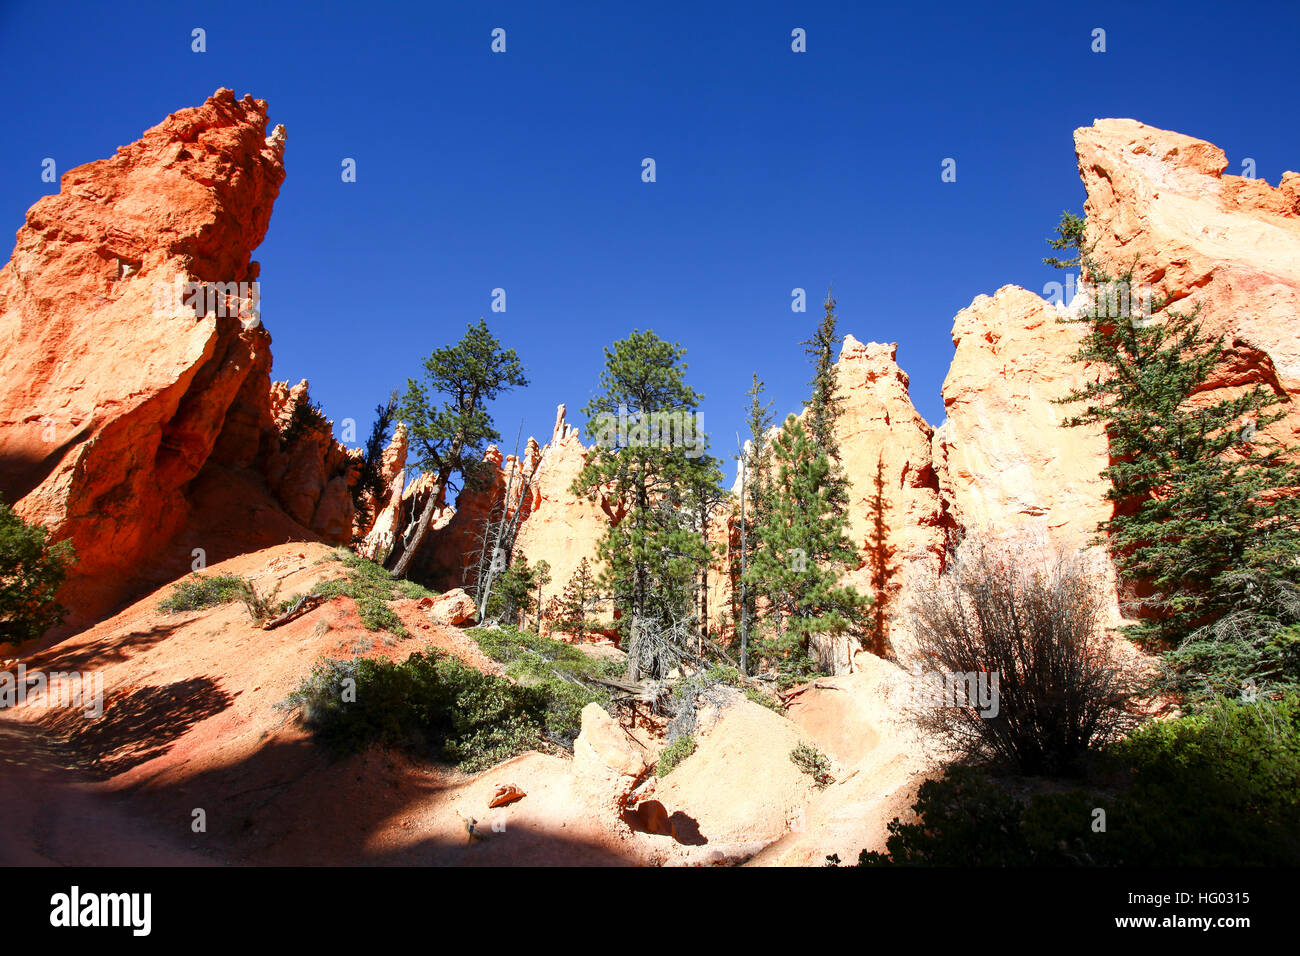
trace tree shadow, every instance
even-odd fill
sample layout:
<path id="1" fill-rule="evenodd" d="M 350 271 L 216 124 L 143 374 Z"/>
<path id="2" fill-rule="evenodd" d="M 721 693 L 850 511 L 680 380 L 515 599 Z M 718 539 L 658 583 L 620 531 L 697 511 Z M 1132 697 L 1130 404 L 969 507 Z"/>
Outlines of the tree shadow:
<path id="1" fill-rule="evenodd" d="M 891 656 L 892 649 L 888 640 L 887 627 L 894 599 L 895 583 L 898 567 L 895 558 L 897 549 L 889 544 L 886 517 L 889 506 L 884 494 L 883 455 L 878 457 L 872 495 L 868 500 L 868 512 L 870 524 L 865 546 L 874 600 L 871 610 L 872 618 L 869 649 L 879 657 Z"/>
<path id="2" fill-rule="evenodd" d="M 111 696 L 103 702 L 103 713 L 98 717 L 88 717 L 83 709 L 64 708 L 38 721 L 69 748 L 79 766 L 88 773 L 100 777 L 115 776 L 166 753 L 180 737 L 200 722 L 228 708 L 235 699 L 210 678 L 198 677 L 165 685 L 148 686 Z"/>
<path id="3" fill-rule="evenodd" d="M 179 616 L 178 620 L 163 624 L 156 624 L 150 628 L 95 639 L 92 643 L 77 645 L 56 644 L 31 656 L 28 661 L 28 666 L 33 668 L 39 665 L 43 670 L 78 670 L 99 669 L 111 664 L 125 661 L 140 653 L 148 650 L 165 640 L 191 621 L 190 616 Z"/>

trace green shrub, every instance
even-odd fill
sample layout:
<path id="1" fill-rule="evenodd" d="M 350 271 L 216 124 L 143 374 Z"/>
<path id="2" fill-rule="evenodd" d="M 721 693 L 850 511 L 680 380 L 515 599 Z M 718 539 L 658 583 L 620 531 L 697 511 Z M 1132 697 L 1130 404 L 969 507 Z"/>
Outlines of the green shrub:
<path id="1" fill-rule="evenodd" d="M 913 809 L 920 818 L 914 823 L 891 822 L 886 854 L 863 852 L 862 864 L 1204 866 L 1300 864 L 1300 697 L 1290 696 L 1281 701 L 1252 704 L 1222 699 L 1199 714 L 1174 720 L 1148 723 L 1095 758 L 1087 782 L 1067 791 L 1050 790 L 1043 784 L 997 778 L 970 768 L 953 768 L 943 779 L 923 783 Z M 1097 830 L 1098 810 L 1104 811 L 1105 830 Z"/>
<path id="2" fill-rule="evenodd" d="M 482 651 L 490 658 L 505 665 L 506 674 L 521 685 L 535 689 L 545 701 L 546 711 L 544 729 L 547 739 L 570 749 L 580 730 L 580 712 L 587 704 L 595 702 L 608 709 L 611 699 L 605 689 L 590 680 L 594 677 L 620 677 L 624 669 L 619 661 L 594 658 L 573 646 L 511 627 L 477 628 L 472 631 Z"/>
<path id="3" fill-rule="evenodd" d="M 720 683 L 739 688 L 743 688 L 745 683 L 738 669 L 729 665 L 715 664 L 706 673 L 706 679 L 711 682 Z"/>
<path id="4" fill-rule="evenodd" d="M 660 754 L 656 770 L 656 774 L 660 779 L 666 776 L 696 750 L 697 745 L 693 735 L 684 735 L 679 737 L 663 749 Z"/>
<path id="5" fill-rule="evenodd" d="M 756 689 L 752 688 L 745 688 L 743 692 L 746 698 L 753 702 L 762 706 L 780 715 L 785 716 L 785 709 L 778 701 Z"/>
<path id="6" fill-rule="evenodd" d="M 179 582 L 168 597 L 159 606 L 167 614 L 213 607 L 238 600 L 244 604 L 252 622 L 259 625 L 287 609 L 291 601 L 275 601 L 281 585 L 277 584 L 269 594 L 261 595 L 249 580 L 240 576 L 226 574 L 209 577 L 197 574 L 190 578 Z"/>
<path id="7" fill-rule="evenodd" d="M 800 742 L 790 753 L 790 759 L 802 772 L 812 777 L 818 789 L 824 789 L 835 781 L 829 760 L 818 748 Z"/>
<path id="8" fill-rule="evenodd" d="M 430 590 L 414 582 L 394 578 L 391 573 L 380 565 L 345 550 L 336 551 L 335 559 L 345 566 L 348 574 L 343 578 L 318 583 L 310 593 L 331 599 L 338 596 L 346 596 L 354 601 L 363 625 L 370 631 L 386 631 L 398 637 L 409 636 L 400 619 L 387 603 L 402 598 L 416 599 L 435 595 Z"/>
<path id="9" fill-rule="evenodd" d="M 537 746 L 546 717 L 546 701 L 534 690 L 476 670 L 438 652 L 412 654 L 404 663 L 365 658 L 322 661 L 284 703 L 286 707 L 301 709 L 303 722 L 326 748 L 337 755 L 361 751 L 371 745 L 407 749 L 452 763 L 468 773 L 483 769 Z"/>
<path id="10" fill-rule="evenodd" d="M 240 575 L 226 574 L 211 576 L 196 574 L 176 583 L 169 595 L 158 606 L 166 613 L 179 613 L 209 608 L 244 599 L 251 587 L 250 583 Z"/>
<path id="11" fill-rule="evenodd" d="M 53 599 L 74 559 L 70 542 L 50 543 L 47 529 L 39 525 L 29 525 L 0 500 L 0 643 L 18 643 L 38 636 L 63 620 L 64 609 Z"/>
<path id="12" fill-rule="evenodd" d="M 821 667 L 818 661 L 809 655 L 797 652 L 793 652 L 776 658 L 777 688 L 783 690 L 802 684 L 821 676 L 827 676 L 825 669 Z"/>

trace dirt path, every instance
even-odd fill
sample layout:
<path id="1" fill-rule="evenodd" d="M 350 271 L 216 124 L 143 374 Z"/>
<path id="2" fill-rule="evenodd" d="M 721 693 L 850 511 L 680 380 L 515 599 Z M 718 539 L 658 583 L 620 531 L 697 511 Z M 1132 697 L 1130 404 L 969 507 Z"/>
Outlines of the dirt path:
<path id="1" fill-rule="evenodd" d="M 33 726 L 0 718 L 0 819 L 5 823 L 0 843 L 0 866 L 122 865 L 129 866 L 213 865 L 214 861 L 205 855 L 177 843 L 175 838 L 154 829 L 148 820 L 133 816 L 120 800 L 82 772 L 66 766 L 68 758 Z"/>

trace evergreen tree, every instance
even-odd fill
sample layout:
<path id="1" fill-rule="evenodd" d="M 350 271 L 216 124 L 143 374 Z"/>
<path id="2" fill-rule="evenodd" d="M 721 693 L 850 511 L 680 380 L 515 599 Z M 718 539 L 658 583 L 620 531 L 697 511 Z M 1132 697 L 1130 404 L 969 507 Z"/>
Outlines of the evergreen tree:
<path id="1" fill-rule="evenodd" d="M 847 534 L 847 520 L 833 498 L 833 464 L 825 449 L 815 442 L 797 417 L 791 415 L 772 445 L 772 497 L 763 521 L 754 529 L 760 545 L 746 574 L 747 583 L 760 589 L 770 600 L 768 628 L 775 631 L 766 652 L 781 662 L 780 668 L 789 679 L 798 679 L 812 670 L 811 643 L 813 637 L 859 633 L 870 600 L 851 587 L 838 584 L 842 572 L 858 563 L 858 554 Z"/>
<path id="2" fill-rule="evenodd" d="M 709 620 L 708 575 L 719 553 L 709 538 L 713 513 L 716 506 L 729 497 L 721 486 L 723 476 L 720 464 L 716 458 L 703 453 L 686 471 L 686 498 L 691 521 L 700 539 L 700 557 L 696 572 L 696 590 L 698 597 L 698 613 L 699 627 L 702 633 L 707 633 Z"/>
<path id="3" fill-rule="evenodd" d="M 837 393 L 837 371 L 835 365 L 835 353 L 843 341 L 837 330 L 836 302 L 828 288 L 822 321 L 810 338 L 800 343 L 814 368 L 814 376 L 810 382 L 811 392 L 806 419 L 807 429 L 812 440 L 825 449 L 832 458 L 838 458 L 838 447 L 833 434 L 833 426 L 839 410 L 839 399 Z"/>
<path id="4" fill-rule="evenodd" d="M 868 503 L 870 526 L 865 546 L 873 595 L 873 615 L 872 634 L 873 652 L 883 656 L 887 650 L 886 625 L 894 584 L 894 579 L 898 569 L 894 560 L 897 549 L 889 543 L 887 513 L 890 506 L 884 495 L 885 484 L 882 454 L 879 458 L 873 484 L 873 493 Z"/>
<path id="5" fill-rule="evenodd" d="M 732 573 L 739 582 L 735 611 L 740 630 L 742 668 L 748 670 L 748 650 L 750 630 L 757 618 L 757 603 L 760 596 L 758 585 L 749 581 L 745 574 L 756 553 L 759 543 L 758 535 L 751 535 L 749 529 L 761 525 L 766 517 L 768 505 L 768 475 L 770 454 L 767 445 L 767 435 L 773 424 L 772 401 L 763 402 L 765 385 L 754 372 L 751 387 L 747 393 L 749 401 L 746 417 L 749 435 L 741 456 L 740 467 L 742 471 L 741 544 Z"/>
<path id="6" fill-rule="evenodd" d="M 698 569 L 709 557 L 692 519 L 690 495 L 701 469 L 708 468 L 697 412 L 701 396 L 685 383 L 684 349 L 648 331 L 637 331 L 605 350 L 606 361 L 598 393 L 584 409 L 590 431 L 598 441 L 572 488 L 575 494 L 592 498 L 601 493 L 620 503 L 624 516 L 609 528 L 599 548 L 603 564 L 602 583 L 621 614 L 618 623 L 628 654 L 629 678 L 637 681 L 646 667 L 656 672 L 664 669 L 663 657 L 646 664 L 642 645 L 645 634 L 678 633 L 683 622 L 696 622 L 695 591 Z"/>
<path id="7" fill-rule="evenodd" d="M 588 615 L 597 609 L 600 603 L 600 595 L 597 579 L 592 573 L 588 559 L 584 556 L 559 598 L 553 600 L 554 629 L 573 636 L 576 643 L 581 643 L 585 635 L 597 629 L 599 625 Z"/>
<path id="8" fill-rule="evenodd" d="M 840 414 L 842 401 L 837 388 L 836 352 L 843 341 L 837 330 L 836 302 L 828 288 L 823 320 L 810 338 L 802 343 L 814 367 L 814 375 L 810 383 L 812 392 L 807 406 L 805 420 L 809 438 L 817 447 L 825 451 L 832 467 L 827 482 L 827 492 L 834 508 L 842 516 L 847 508 L 849 495 L 848 480 L 842 469 L 840 451 L 835 434 L 835 426 Z"/>
<path id="9" fill-rule="evenodd" d="M 29 525 L 0 499 L 0 645 L 7 643 L 19 644 L 40 635 L 63 620 L 64 610 L 54 598 L 74 558 L 71 542 L 50 543 L 47 528 L 37 524 Z"/>
<path id="10" fill-rule="evenodd" d="M 536 630 L 540 636 L 542 628 L 542 618 L 545 605 L 543 601 L 543 590 L 552 580 L 550 563 L 544 559 L 538 561 L 533 567 L 536 592 L 536 598 L 533 606 L 536 610 Z"/>
<path id="11" fill-rule="evenodd" d="M 1114 280 L 1089 256 L 1075 220 L 1067 220 L 1059 230 L 1064 248 L 1075 248 L 1099 303 L 1081 318 L 1085 331 L 1075 359 L 1102 367 L 1105 373 L 1061 400 L 1085 405 L 1066 425 L 1103 425 L 1109 442 L 1110 462 L 1106 469 L 1115 514 L 1100 526 L 1121 578 L 1140 595 L 1135 638 L 1171 648 L 1192 640 L 1202 644 L 1207 628 L 1224 619 L 1236 622 L 1210 655 L 1173 655 L 1170 660 L 1185 673 L 1190 662 L 1225 689 L 1248 677 L 1288 683 L 1298 680 L 1295 649 L 1282 648 L 1270 639 L 1294 622 L 1295 587 L 1300 576 L 1300 470 L 1288 460 L 1296 452 L 1265 433 L 1266 427 L 1282 418 L 1285 398 L 1259 382 L 1227 398 L 1211 400 L 1203 392 L 1225 357 L 1224 338 L 1206 336 L 1199 323 L 1199 306 L 1182 313 L 1154 301 L 1150 317 L 1136 308 L 1132 269 Z M 1254 633 L 1246 636 L 1239 621 L 1243 608 L 1253 608 Z"/>
<path id="12" fill-rule="evenodd" d="M 1055 250 L 1071 252 L 1070 258 L 1064 259 L 1054 256 L 1044 257 L 1043 262 L 1048 265 L 1065 270 L 1082 267 L 1086 220 L 1082 217 L 1076 216 L 1067 210 L 1063 212 L 1056 231 L 1056 236 L 1048 240 L 1050 247 Z"/>
<path id="13" fill-rule="evenodd" d="M 508 626 L 519 627 L 522 619 L 534 608 L 534 596 L 538 587 L 538 567 L 530 566 L 526 555 L 520 554 L 494 578 L 491 591 L 486 604 L 486 615 L 488 619 L 496 619 Z"/>
<path id="14" fill-rule="evenodd" d="M 503 349 L 482 319 L 470 325 L 458 344 L 437 349 L 424 361 L 424 380 L 410 379 L 399 407 L 400 418 L 406 423 L 416 466 L 435 475 L 435 485 L 420 516 L 409 545 L 401 553 L 392 569 L 395 576 L 403 576 L 425 537 L 438 502 L 444 498 L 452 475 L 458 473 L 467 485 L 483 480 L 482 457 L 487 444 L 501 440 L 486 406 L 502 392 L 529 384 L 514 349 Z"/>
<path id="15" fill-rule="evenodd" d="M 357 524 L 364 527 L 370 521 L 372 509 L 381 506 L 381 498 L 384 492 L 383 478 L 381 473 L 383 453 L 390 439 L 398 406 L 398 393 L 394 390 L 386 403 L 376 406 L 374 423 L 364 449 L 359 478 L 353 489 L 353 501 Z"/>

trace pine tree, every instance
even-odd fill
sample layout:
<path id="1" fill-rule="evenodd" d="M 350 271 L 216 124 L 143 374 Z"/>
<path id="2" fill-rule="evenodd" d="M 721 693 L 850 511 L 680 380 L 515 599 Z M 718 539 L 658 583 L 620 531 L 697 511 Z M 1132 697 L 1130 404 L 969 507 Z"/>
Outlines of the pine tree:
<path id="1" fill-rule="evenodd" d="M 708 576 L 717 555 L 717 549 L 710 542 L 711 521 L 715 507 L 728 497 L 721 487 L 723 476 L 720 464 L 716 458 L 706 454 L 702 454 L 691 462 L 686 473 L 686 501 L 693 525 L 700 539 L 700 559 L 696 571 L 696 587 L 698 598 L 698 617 L 701 636 L 708 632 L 709 616 L 708 589 Z"/>
<path id="2" fill-rule="evenodd" d="M 1257 608 L 1251 620 L 1273 622 L 1250 640 L 1251 648 L 1234 647 L 1232 633 L 1216 652 L 1198 658 L 1197 667 L 1213 670 L 1213 681 L 1224 689 L 1242 679 L 1259 677 L 1289 683 L 1298 679 L 1295 649 L 1279 649 L 1269 638 L 1295 620 L 1289 608 L 1300 573 L 1300 470 L 1288 460 L 1296 453 L 1264 431 L 1282 418 L 1285 398 L 1259 382 L 1232 396 L 1212 401 L 1202 393 L 1225 357 L 1225 338 L 1205 335 L 1199 321 L 1199 305 L 1184 313 L 1153 301 L 1150 316 L 1135 308 L 1132 269 L 1113 280 L 1088 254 L 1081 230 L 1072 219 L 1061 226 L 1062 248 L 1074 248 L 1095 291 L 1095 304 L 1080 320 L 1085 330 L 1075 360 L 1100 366 L 1105 373 L 1061 400 L 1085 405 L 1066 425 L 1103 425 L 1109 442 L 1110 463 L 1105 470 L 1115 514 L 1100 527 L 1121 579 L 1140 595 L 1133 637 L 1168 648 L 1203 639 L 1207 628 L 1227 619 L 1239 622 L 1242 608 Z M 1185 671 L 1189 658 L 1173 655 L 1175 666 Z M 1281 588 L 1284 599 L 1263 601 Z"/>
<path id="3" fill-rule="evenodd" d="M 837 582 L 844 570 L 856 565 L 859 557 L 847 533 L 847 520 L 834 501 L 833 464 L 827 452 L 815 442 L 798 418 L 790 415 L 772 447 L 772 498 L 764 520 L 754 529 L 759 545 L 745 580 L 769 597 L 768 626 L 775 632 L 766 651 L 779 661 L 784 677 L 798 680 L 812 670 L 811 641 L 818 634 L 830 637 L 859 632 L 870 599 Z"/>
<path id="4" fill-rule="evenodd" d="M 709 557 L 691 515 L 691 483 L 697 483 L 707 443 L 698 428 L 699 395 L 685 381 L 684 350 L 649 331 L 637 331 L 605 350 L 606 361 L 598 394 L 583 410 L 597 443 L 573 486 L 574 494 L 592 498 L 601 493 L 622 504 L 624 516 L 609 528 L 601 544 L 602 584 L 621 614 L 618 623 L 628 654 L 629 679 L 637 680 L 647 668 L 657 677 L 668 666 L 662 656 L 643 659 L 647 653 L 659 654 L 659 648 L 641 647 L 645 634 L 680 633 L 682 627 L 698 625 L 695 597 L 698 569 Z"/>
<path id="5" fill-rule="evenodd" d="M 394 389 L 386 403 L 376 406 L 374 423 L 365 446 L 358 480 L 353 489 L 353 503 L 358 526 L 365 527 L 370 521 L 373 509 L 379 509 L 384 491 L 383 478 L 381 471 L 383 454 L 391 435 L 398 406 L 398 393 Z"/>
<path id="6" fill-rule="evenodd" d="M 600 605 L 600 595 L 597 579 L 592 573 L 588 559 L 584 557 L 558 599 L 553 600 L 554 629 L 573 636 L 575 643 L 582 643 L 584 636 L 598 628 L 598 624 L 588 616 Z"/>
<path id="7" fill-rule="evenodd" d="M 435 485 L 420 516 L 409 544 L 396 558 L 392 574 L 403 577 L 426 535 L 434 512 L 444 496 L 452 475 L 458 473 L 465 484 L 476 484 L 484 478 L 482 458 L 487 443 L 501 441 L 486 406 L 502 392 L 529 384 L 514 349 L 503 349 L 483 320 L 469 326 L 458 344 L 437 349 L 424 361 L 424 380 L 410 379 L 398 412 L 406 425 L 415 463 L 420 469 L 435 474 Z M 437 395 L 443 396 L 440 404 L 434 403 Z"/>
<path id="8" fill-rule="evenodd" d="M 536 611 L 536 630 L 540 636 L 542 629 L 543 610 L 545 606 L 543 599 L 543 588 L 552 582 L 551 569 L 549 562 L 543 559 L 536 562 L 533 567 L 534 575 L 534 582 L 536 589 L 536 598 L 534 604 Z"/>
<path id="9" fill-rule="evenodd" d="M 740 659 L 743 670 L 748 671 L 750 630 L 757 617 L 757 603 L 760 596 L 758 585 L 748 580 L 745 573 L 756 552 L 759 543 L 757 535 L 751 535 L 748 529 L 762 525 L 768 510 L 768 476 L 769 464 L 768 433 L 773 426 L 772 401 L 763 402 L 765 385 L 754 372 L 751 387 L 747 393 L 749 400 L 746 419 L 749 430 L 749 438 L 740 457 L 740 468 L 742 472 L 741 544 L 732 573 L 740 584 L 735 610 L 740 632 Z"/>
<path id="10" fill-rule="evenodd" d="M 533 598 L 538 586 L 538 568 L 530 565 L 525 554 L 520 554 L 494 578 L 491 591 L 486 603 L 486 618 L 499 620 L 508 626 L 519 627 L 522 618 L 534 608 Z"/>
<path id="11" fill-rule="evenodd" d="M 1083 262 L 1083 251 L 1085 243 L 1085 232 L 1086 220 L 1066 210 L 1058 223 L 1056 236 L 1048 240 L 1050 247 L 1059 251 L 1071 251 L 1072 255 L 1067 260 L 1054 256 L 1044 257 L 1043 263 L 1064 270 L 1081 267 Z"/>
<path id="12" fill-rule="evenodd" d="M 822 321 L 811 338 L 802 342 L 814 368 L 814 375 L 810 383 L 812 391 L 807 407 L 805 420 L 809 438 L 819 448 L 825 451 L 832 466 L 828 482 L 828 495 L 837 512 L 842 516 L 847 508 L 849 497 L 849 483 L 842 469 L 840 451 L 835 434 L 835 426 L 841 411 L 842 400 L 838 393 L 836 358 L 835 354 L 843 340 L 837 331 L 836 301 L 828 288 Z"/>

